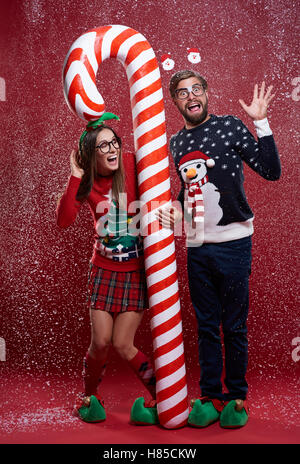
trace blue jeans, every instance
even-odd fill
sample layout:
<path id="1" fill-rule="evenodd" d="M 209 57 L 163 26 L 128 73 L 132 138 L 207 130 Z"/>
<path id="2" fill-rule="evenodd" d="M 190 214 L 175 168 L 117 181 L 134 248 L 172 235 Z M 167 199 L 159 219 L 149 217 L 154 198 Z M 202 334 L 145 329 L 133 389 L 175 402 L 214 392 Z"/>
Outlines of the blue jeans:
<path id="1" fill-rule="evenodd" d="M 251 237 L 247 237 L 229 242 L 205 244 L 199 247 L 188 247 L 188 273 L 191 299 L 195 310 L 198 326 L 198 342 L 200 369 L 200 387 L 202 395 L 225 400 L 241 398 L 245 400 L 248 390 L 248 386 L 245 378 L 248 360 L 247 321 L 249 302 L 249 278 L 251 271 Z M 221 378 L 223 369 L 222 346 L 220 332 L 220 325 L 223 329 L 225 360 L 225 377 L 224 382 L 229 393 L 223 393 Z"/>

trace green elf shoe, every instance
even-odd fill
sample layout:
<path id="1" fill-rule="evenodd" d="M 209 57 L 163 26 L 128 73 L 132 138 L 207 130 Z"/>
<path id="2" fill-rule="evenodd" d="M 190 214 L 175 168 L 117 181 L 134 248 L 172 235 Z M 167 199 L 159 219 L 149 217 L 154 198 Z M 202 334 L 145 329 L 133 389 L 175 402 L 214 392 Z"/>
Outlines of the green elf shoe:
<path id="1" fill-rule="evenodd" d="M 152 425 L 159 424 L 157 409 L 155 400 L 152 400 L 146 404 L 143 397 L 138 397 L 135 401 L 131 409 L 130 418 L 131 422 L 137 425 Z"/>
<path id="2" fill-rule="evenodd" d="M 211 424 L 215 422 L 219 419 L 220 415 L 220 411 L 222 410 L 223 406 L 223 402 L 217 399 L 213 399 L 206 397 L 202 397 L 202 398 L 191 401 L 192 410 L 191 411 L 188 418 L 188 424 L 194 427 L 206 427 Z"/>
<path id="3" fill-rule="evenodd" d="M 106 419 L 106 414 L 102 402 L 98 397 L 92 395 L 88 397 L 81 398 L 81 406 L 75 406 L 74 410 L 74 414 L 84 421 L 90 423 L 101 422 Z"/>
<path id="4" fill-rule="evenodd" d="M 220 426 L 224 428 L 237 428 L 242 427 L 247 424 L 249 411 L 247 406 L 246 401 L 238 399 L 237 400 L 233 400 L 228 403 L 224 408 L 221 413 L 220 418 Z"/>

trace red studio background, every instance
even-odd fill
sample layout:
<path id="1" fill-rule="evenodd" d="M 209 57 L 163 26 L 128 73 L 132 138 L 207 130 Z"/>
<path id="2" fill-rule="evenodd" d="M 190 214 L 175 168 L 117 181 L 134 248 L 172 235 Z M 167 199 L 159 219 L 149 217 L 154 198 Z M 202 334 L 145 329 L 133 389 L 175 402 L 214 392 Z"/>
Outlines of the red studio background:
<path id="1" fill-rule="evenodd" d="M 64 376 L 77 383 L 80 379 L 82 360 L 88 346 L 90 334 L 89 319 L 85 304 L 87 272 L 93 244 L 92 220 L 88 208 L 83 208 L 75 224 L 66 230 L 59 230 L 55 222 L 55 209 L 58 196 L 63 190 L 69 175 L 69 153 L 76 144 L 85 125 L 70 112 L 64 99 L 62 87 L 62 65 L 69 48 L 76 38 L 88 30 L 102 25 L 121 24 L 131 27 L 143 34 L 152 46 L 159 62 L 164 95 L 168 138 L 182 126 L 182 121 L 168 94 L 169 78 L 175 70 L 190 68 L 202 73 L 209 82 L 209 109 L 212 114 L 236 114 L 254 132 L 253 124 L 239 105 L 238 98 L 251 101 L 254 84 L 264 81 L 275 86 L 276 98 L 269 109 L 269 119 L 281 157 L 282 176 L 279 182 L 267 182 L 245 167 L 245 190 L 255 214 L 249 320 L 249 377 L 258 388 L 263 388 L 269 399 L 290 404 L 292 416 L 283 414 L 287 423 L 298 424 L 300 319 L 297 280 L 297 226 L 299 197 L 297 193 L 300 87 L 298 18 L 299 2 L 291 0 L 206 0 L 194 2 L 189 0 L 146 1 L 104 0 L 62 0 L 50 2 L 43 0 L 12 0 L 1 3 L 0 30 L 0 103 L 1 125 L 0 189 L 1 285 L 0 339 L 2 348 L 1 359 L 1 402 L 14 388 L 13 379 L 46 378 Z M 134 150 L 128 81 L 121 64 L 115 60 L 105 60 L 98 73 L 97 82 L 106 104 L 106 109 L 119 115 L 121 120 L 117 127 L 127 149 Z M 199 396 L 197 384 L 199 376 L 196 321 L 189 299 L 184 237 L 176 237 L 176 244 L 186 364 L 190 391 Z M 108 376 L 114 381 L 124 369 L 123 383 L 127 375 L 138 395 L 139 387 L 123 363 L 113 353 Z M 151 355 L 151 338 L 147 314 L 136 336 L 136 345 Z M 178 193 L 179 185 L 173 164 L 170 159 L 171 181 L 174 199 Z M 198 48 L 201 58 L 200 63 L 192 64 L 187 60 L 189 48 Z M 161 58 L 168 52 L 176 64 L 173 70 L 165 70 Z"/>

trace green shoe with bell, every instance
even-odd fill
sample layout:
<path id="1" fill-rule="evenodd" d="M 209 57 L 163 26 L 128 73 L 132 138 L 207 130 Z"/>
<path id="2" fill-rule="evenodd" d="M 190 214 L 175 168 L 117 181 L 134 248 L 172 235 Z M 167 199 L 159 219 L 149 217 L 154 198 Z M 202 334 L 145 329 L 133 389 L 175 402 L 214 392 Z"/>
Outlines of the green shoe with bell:
<path id="1" fill-rule="evenodd" d="M 219 419 L 220 415 L 220 410 L 221 412 L 223 406 L 223 402 L 219 400 L 215 399 L 211 399 L 206 397 L 190 401 L 191 402 L 192 409 L 189 415 L 188 419 L 188 423 L 190 426 L 202 428 L 202 427 L 206 427 L 211 424 L 215 422 Z"/>
<path id="2" fill-rule="evenodd" d="M 74 411 L 74 415 L 76 415 L 85 422 L 91 423 L 100 422 L 104 421 L 106 419 L 106 415 L 104 407 L 101 400 L 95 396 L 91 395 L 80 399 L 80 405 L 75 407 Z"/>
<path id="3" fill-rule="evenodd" d="M 131 422 L 137 425 L 152 425 L 159 424 L 157 409 L 155 400 L 151 400 L 150 402 L 146 403 L 143 397 L 140 397 L 135 400 L 133 405 L 131 409 L 130 418 Z"/>
<path id="4" fill-rule="evenodd" d="M 249 411 L 245 400 L 236 399 L 238 400 L 233 400 L 227 403 L 222 411 L 220 417 L 220 426 L 224 428 L 239 428 L 244 426 L 248 421 L 248 417 Z"/>

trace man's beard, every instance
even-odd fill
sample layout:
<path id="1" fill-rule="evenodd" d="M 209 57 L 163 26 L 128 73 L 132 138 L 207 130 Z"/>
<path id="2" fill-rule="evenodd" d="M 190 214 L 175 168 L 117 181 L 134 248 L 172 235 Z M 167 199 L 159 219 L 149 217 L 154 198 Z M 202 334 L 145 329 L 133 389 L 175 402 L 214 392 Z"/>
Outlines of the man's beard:
<path id="1" fill-rule="evenodd" d="M 207 99 L 204 105 L 202 105 L 202 111 L 200 115 L 194 115 L 187 114 L 187 112 L 185 109 L 181 111 L 181 113 L 186 121 L 191 125 L 194 126 L 196 126 L 200 124 L 207 118 L 208 112 L 208 102 Z"/>

